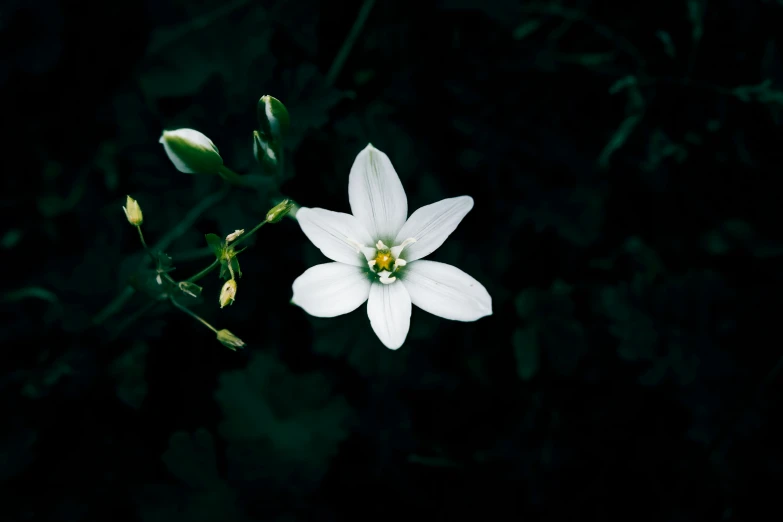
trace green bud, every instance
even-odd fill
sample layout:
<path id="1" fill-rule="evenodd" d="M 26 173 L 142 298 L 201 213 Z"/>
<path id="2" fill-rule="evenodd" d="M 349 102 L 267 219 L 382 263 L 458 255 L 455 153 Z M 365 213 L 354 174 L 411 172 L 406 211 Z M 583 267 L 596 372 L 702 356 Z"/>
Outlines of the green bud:
<path id="1" fill-rule="evenodd" d="M 127 195 L 126 204 L 123 208 L 127 219 L 130 224 L 134 226 L 140 226 L 143 221 L 143 215 L 138 202 L 129 196 Z"/>
<path id="2" fill-rule="evenodd" d="M 270 210 L 269 211 L 266 216 L 266 221 L 269 223 L 275 223 L 279 221 L 293 208 L 294 204 L 289 200 L 285 199 Z"/>
<path id="3" fill-rule="evenodd" d="M 217 332 L 217 340 L 225 346 L 235 351 L 238 348 L 242 348 L 246 345 L 244 342 L 229 331 L 225 329 L 223 329 Z"/>
<path id="4" fill-rule="evenodd" d="M 260 129 L 267 139 L 280 144 L 285 137 L 289 127 L 289 115 L 287 109 L 280 101 L 273 97 L 268 95 L 264 95 L 259 100 L 257 106 L 257 117 Z"/>
<path id="5" fill-rule="evenodd" d="M 272 141 L 257 131 L 253 131 L 253 150 L 255 158 L 261 167 L 263 172 L 267 174 L 272 174 L 277 172 L 278 168 L 282 161 L 281 152 L 278 142 Z"/>
<path id="6" fill-rule="evenodd" d="M 178 129 L 171 131 L 164 131 L 159 141 L 163 146 L 170 160 L 180 172 L 192 174 L 215 174 L 224 164 L 216 146 L 207 136 L 193 129 Z"/>

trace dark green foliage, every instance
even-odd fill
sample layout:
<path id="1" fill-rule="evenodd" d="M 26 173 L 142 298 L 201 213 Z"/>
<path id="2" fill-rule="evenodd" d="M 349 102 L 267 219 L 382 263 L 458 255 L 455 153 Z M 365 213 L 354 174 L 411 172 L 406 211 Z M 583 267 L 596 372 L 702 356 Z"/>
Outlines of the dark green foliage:
<path id="1" fill-rule="evenodd" d="M 756 520 L 762 512 L 774 519 L 782 470 L 780 317 L 783 304 L 780 188 L 783 96 L 783 1 L 709 1 L 619 3 L 450 0 L 426 3 L 376 2 L 342 62 L 336 58 L 365 2 L 272 1 L 99 3 L 92 7 L 49 0 L 33 3 L 7 2 L 0 7 L 2 114 L 10 139 L 5 141 L 0 249 L 5 263 L 0 348 L 0 521 L 234 521 L 434 518 L 448 520 Z M 483 283 L 493 297 L 493 315 L 474 323 L 449 322 L 414 308 L 410 334 L 400 351 L 384 349 L 369 326 L 366 307 L 333 319 L 312 318 L 290 303 L 292 281 L 310 266 L 327 261 L 288 215 L 241 244 L 242 268 L 225 235 L 255 226 L 285 197 L 302 206 L 348 212 L 347 180 L 355 155 L 370 142 L 389 155 L 406 189 L 410 211 L 448 196 L 471 195 L 476 205 L 432 260 L 454 264 Z M 157 141 L 164 129 L 195 128 L 214 140 L 226 166 L 247 177 L 247 187 L 229 186 L 219 177 L 179 174 Z M 286 105 L 291 127 L 271 141 L 273 127 L 257 117 L 262 95 L 272 95 Z M 228 350 L 207 328 L 173 306 L 171 299 L 247 343 L 243 350 Z M 121 210 L 128 193 L 143 207 L 147 253 Z M 233 269 L 239 285 L 235 304 L 220 310 L 217 295 Z M 258 162 L 258 151 L 271 143 L 279 162 Z M 178 285 L 217 259 L 216 269 L 189 285 Z"/>

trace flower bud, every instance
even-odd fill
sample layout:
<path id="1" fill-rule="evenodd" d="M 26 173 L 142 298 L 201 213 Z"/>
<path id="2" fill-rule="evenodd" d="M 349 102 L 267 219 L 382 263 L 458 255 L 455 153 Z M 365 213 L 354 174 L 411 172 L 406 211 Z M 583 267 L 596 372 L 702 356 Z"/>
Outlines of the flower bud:
<path id="1" fill-rule="evenodd" d="M 226 243 L 229 243 L 235 240 L 244 233 L 244 229 L 239 229 L 241 230 L 236 230 L 232 233 L 226 236 Z"/>
<path id="2" fill-rule="evenodd" d="M 217 148 L 211 140 L 203 134 L 193 129 L 178 129 L 171 131 L 164 131 L 159 141 L 163 146 L 170 160 L 180 172 L 192 174 L 215 174 L 224 163 Z"/>
<path id="3" fill-rule="evenodd" d="M 223 329 L 217 332 L 217 339 L 225 346 L 235 351 L 238 348 L 242 348 L 246 345 L 244 342 L 229 331 L 225 329 Z"/>
<path id="4" fill-rule="evenodd" d="M 228 305 L 234 302 L 237 289 L 237 282 L 233 279 L 231 279 L 226 282 L 222 288 L 219 298 L 221 309 Z"/>
<path id="5" fill-rule="evenodd" d="M 280 156 L 281 152 L 277 142 L 272 141 L 257 131 L 253 131 L 253 150 L 254 156 L 261 167 L 263 172 L 267 174 L 273 174 L 277 171 L 282 159 Z"/>
<path id="6" fill-rule="evenodd" d="M 136 226 L 140 226 L 143 221 L 143 215 L 138 202 L 129 196 L 127 196 L 126 202 L 126 206 L 122 206 L 126 216 L 126 217 L 131 225 Z"/>
<path id="7" fill-rule="evenodd" d="M 264 95 L 259 100 L 257 107 L 257 117 L 260 129 L 268 141 L 273 141 L 279 144 L 284 139 L 289 127 L 289 115 L 287 109 L 280 101 L 273 97 L 268 95 Z"/>
<path id="8" fill-rule="evenodd" d="M 285 199 L 270 210 L 269 211 L 266 216 L 266 221 L 269 223 L 275 223 L 281 220 L 293 207 L 293 203 L 289 200 Z"/>

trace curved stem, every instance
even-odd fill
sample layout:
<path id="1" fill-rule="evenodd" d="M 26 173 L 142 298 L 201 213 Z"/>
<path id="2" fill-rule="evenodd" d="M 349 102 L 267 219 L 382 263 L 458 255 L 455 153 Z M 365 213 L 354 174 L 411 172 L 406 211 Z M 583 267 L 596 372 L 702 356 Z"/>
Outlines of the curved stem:
<path id="1" fill-rule="evenodd" d="M 374 5 L 375 0 L 365 0 L 362 5 L 356 19 L 332 64 L 326 76 L 326 85 L 332 85 L 340 72 Z"/>
<path id="2" fill-rule="evenodd" d="M 195 282 L 207 275 L 210 272 L 220 265 L 220 259 L 215 259 L 210 265 L 193 276 L 185 280 L 191 282 Z"/>
<path id="3" fill-rule="evenodd" d="M 245 240 L 247 239 L 257 232 L 261 227 L 268 222 L 264 220 L 248 232 L 242 235 L 231 244 L 232 248 L 237 246 Z"/>
<path id="4" fill-rule="evenodd" d="M 211 330 L 217 334 L 218 330 L 215 328 L 205 320 L 196 314 L 186 307 L 180 304 L 172 297 L 170 297 L 170 300 L 175 306 L 203 324 Z"/>
<path id="5" fill-rule="evenodd" d="M 247 182 L 244 177 L 237 173 L 232 170 L 224 165 L 223 165 L 218 169 L 218 174 L 226 181 L 231 184 L 242 186 L 247 186 Z"/>
<path id="6" fill-rule="evenodd" d="M 141 243 L 146 252 L 150 258 L 153 262 L 153 263 L 157 264 L 157 261 L 154 255 L 153 255 L 146 242 L 142 232 L 141 225 L 135 225 L 138 232 Z"/>

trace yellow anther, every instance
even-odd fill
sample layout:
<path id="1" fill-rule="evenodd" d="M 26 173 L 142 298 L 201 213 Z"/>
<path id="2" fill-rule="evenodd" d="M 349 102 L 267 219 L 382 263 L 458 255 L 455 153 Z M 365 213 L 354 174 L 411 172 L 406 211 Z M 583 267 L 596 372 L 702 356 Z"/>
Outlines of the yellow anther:
<path id="1" fill-rule="evenodd" d="M 390 270 L 395 260 L 392 256 L 389 250 L 379 250 L 374 260 L 374 267 L 376 271 Z"/>

